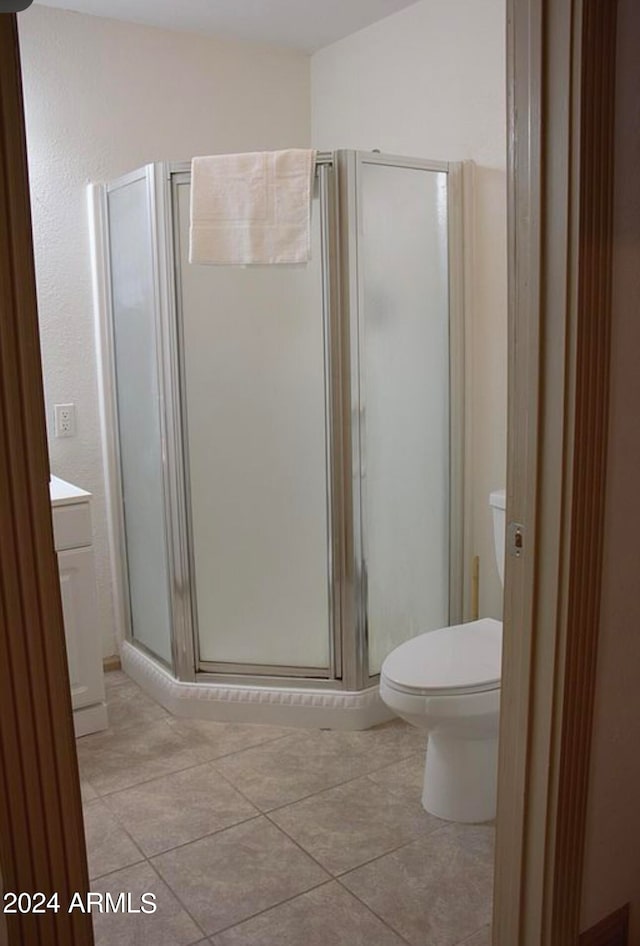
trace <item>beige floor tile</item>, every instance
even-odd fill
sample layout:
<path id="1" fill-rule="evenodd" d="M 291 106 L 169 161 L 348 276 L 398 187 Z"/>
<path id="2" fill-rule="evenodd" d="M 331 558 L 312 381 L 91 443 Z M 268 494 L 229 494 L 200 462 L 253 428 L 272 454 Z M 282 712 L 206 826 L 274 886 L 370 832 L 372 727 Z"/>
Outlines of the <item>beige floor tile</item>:
<path id="1" fill-rule="evenodd" d="M 104 677 L 105 688 L 108 692 L 113 687 L 123 684 L 129 684 L 133 683 L 132 679 L 122 670 L 113 671 L 105 672 Z"/>
<path id="2" fill-rule="evenodd" d="M 376 783 L 384 787 L 395 795 L 408 801 L 421 803 L 424 777 L 425 757 L 425 750 L 396 764 L 390 765 L 371 773 L 368 777 Z"/>
<path id="3" fill-rule="evenodd" d="M 336 883 L 330 883 L 295 898 L 214 937 L 211 941 L 214 946 L 403 946 L 403 941 L 358 901 Z"/>
<path id="4" fill-rule="evenodd" d="M 491 946 L 491 926 L 487 925 L 470 937 L 462 941 L 458 946 Z"/>
<path id="5" fill-rule="evenodd" d="M 426 813 L 419 802 L 407 801 L 364 777 L 333 788 L 271 813 L 270 817 L 290 836 L 333 874 L 342 873 L 392 850 L 442 826 L 442 821 Z"/>
<path id="6" fill-rule="evenodd" d="M 121 790 L 154 778 L 195 765 L 199 760 L 183 743 L 180 737 L 163 721 L 117 732 L 110 730 L 89 735 L 76 741 L 81 778 L 89 781 L 99 796 Z"/>
<path id="7" fill-rule="evenodd" d="M 99 797 L 97 793 L 91 784 L 85 780 L 81 780 L 80 785 L 82 802 L 85 804 L 91 801 L 95 800 Z"/>
<path id="8" fill-rule="evenodd" d="M 109 892 L 116 898 L 120 892 L 131 893 L 133 905 L 139 908 L 141 893 L 153 893 L 156 897 L 157 911 L 153 914 L 93 913 L 95 946 L 188 946 L 201 942 L 203 934 L 168 888 L 148 863 L 144 863 L 117 872 L 92 884 L 92 891 L 105 893 Z"/>
<path id="9" fill-rule="evenodd" d="M 203 929 L 211 935 L 326 881 L 329 876 L 281 832 L 264 818 L 260 817 L 154 858 L 153 862 L 164 879 Z"/>
<path id="10" fill-rule="evenodd" d="M 289 728 L 261 725 L 241 724 L 193 719 L 172 718 L 168 721 L 172 728 L 184 740 L 184 744 L 193 750 L 202 762 L 208 761 L 255 746 L 278 739 L 296 732 Z"/>
<path id="11" fill-rule="evenodd" d="M 264 811 L 274 809 L 416 754 L 421 744 L 421 734 L 412 728 L 394 724 L 361 732 L 322 731 L 309 733 L 297 733 L 274 742 L 216 761 L 216 767 L 253 802 Z"/>
<path id="12" fill-rule="evenodd" d="M 93 891 L 157 892 L 160 908 L 156 915 L 96 914 L 96 946 L 317 946 L 401 946 L 401 936 L 413 946 L 489 946 L 493 863 L 491 826 L 443 825 L 420 806 L 425 746 L 424 734 L 398 720 L 366 732 L 342 733 L 172 718 L 121 672 L 105 675 L 111 729 L 78 740 L 90 868 Z M 180 901 L 147 862 L 137 863 L 145 851 L 175 891 Z M 272 818 L 283 830 L 269 823 L 229 782 Z M 338 885 L 297 844 L 341 878 Z M 392 853 L 384 853 L 418 835 L 422 836 Z"/>
<path id="13" fill-rule="evenodd" d="M 259 812 L 241 795 L 208 763 L 187 770 L 159 778 L 135 787 L 107 796 L 106 802 L 146 855 L 154 855 L 256 816 Z"/>
<path id="14" fill-rule="evenodd" d="M 95 878 L 143 860 L 143 855 L 122 827 L 109 809 L 100 799 L 89 803 L 84 808 L 84 820 L 90 878 Z"/>
<path id="15" fill-rule="evenodd" d="M 168 712 L 159 704 L 149 697 L 132 681 L 126 680 L 106 687 L 108 721 L 109 729 L 115 731 L 120 731 L 138 726 L 145 726 L 162 719 L 170 718 Z"/>
<path id="16" fill-rule="evenodd" d="M 346 750 L 364 754 L 370 757 L 372 771 L 426 749 L 426 738 L 424 732 L 400 719 L 395 719 L 367 730 L 346 732 L 332 731 L 323 733 Z"/>
<path id="17" fill-rule="evenodd" d="M 454 946 L 489 922 L 491 917 L 493 865 L 493 828 L 488 826 L 471 826 L 450 824 L 396 851 L 341 877 L 341 882 L 413 946 Z"/>

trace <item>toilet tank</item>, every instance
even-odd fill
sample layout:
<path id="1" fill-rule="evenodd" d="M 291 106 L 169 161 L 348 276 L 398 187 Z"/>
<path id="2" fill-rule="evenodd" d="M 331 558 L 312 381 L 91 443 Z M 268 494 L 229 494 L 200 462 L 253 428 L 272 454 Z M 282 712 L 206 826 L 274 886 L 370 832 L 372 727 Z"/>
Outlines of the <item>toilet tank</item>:
<path id="1" fill-rule="evenodd" d="M 506 515 L 505 511 L 506 503 L 506 489 L 501 489 L 495 491 L 490 494 L 489 502 L 492 512 L 496 561 L 501 583 L 504 584 L 505 539 L 506 529 Z"/>

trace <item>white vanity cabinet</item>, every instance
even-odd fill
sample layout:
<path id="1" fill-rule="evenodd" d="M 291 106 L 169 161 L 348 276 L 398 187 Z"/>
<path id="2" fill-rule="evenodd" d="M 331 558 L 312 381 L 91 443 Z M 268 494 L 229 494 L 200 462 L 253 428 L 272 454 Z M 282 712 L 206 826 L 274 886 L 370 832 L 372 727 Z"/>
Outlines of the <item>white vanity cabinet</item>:
<path id="1" fill-rule="evenodd" d="M 51 477 L 50 486 L 54 539 L 58 562 L 75 731 L 77 737 L 107 728 L 107 720 L 100 636 L 96 618 L 96 593 L 92 543 L 90 506 L 91 494 L 56 477 Z"/>

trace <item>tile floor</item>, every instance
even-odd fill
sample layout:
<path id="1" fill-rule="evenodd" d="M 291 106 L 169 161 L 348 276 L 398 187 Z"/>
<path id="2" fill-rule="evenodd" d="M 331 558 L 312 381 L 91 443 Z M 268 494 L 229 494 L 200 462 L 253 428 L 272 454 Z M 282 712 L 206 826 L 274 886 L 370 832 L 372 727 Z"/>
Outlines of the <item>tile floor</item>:
<path id="1" fill-rule="evenodd" d="M 489 946 L 493 861 L 493 827 L 488 825 L 468 826 L 445 823 L 425 813 L 420 804 L 423 754 L 422 735 L 398 720 L 367 732 L 345 733 L 174 719 L 121 672 L 106 674 L 110 729 L 78 740 L 90 873 L 94 892 L 156 893 L 158 908 L 154 915 L 95 914 L 96 946 L 426 946 Z"/>

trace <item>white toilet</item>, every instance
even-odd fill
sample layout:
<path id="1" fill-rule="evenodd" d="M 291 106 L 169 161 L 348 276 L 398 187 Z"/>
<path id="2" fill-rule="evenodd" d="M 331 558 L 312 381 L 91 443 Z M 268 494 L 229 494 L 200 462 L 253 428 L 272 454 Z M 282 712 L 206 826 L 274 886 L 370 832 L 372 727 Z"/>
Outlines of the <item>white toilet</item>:
<path id="1" fill-rule="evenodd" d="M 476 823 L 494 819 L 496 811 L 497 761 L 502 639 L 502 623 L 491 618 L 475 621 L 424 633 L 402 644 L 388 655 L 381 668 L 380 694 L 385 703 L 401 717 L 428 733 L 422 802 L 425 809 L 436 816 L 450 821 Z M 505 490 L 491 493 L 496 558 L 501 582 L 504 578 L 505 523 Z"/>

